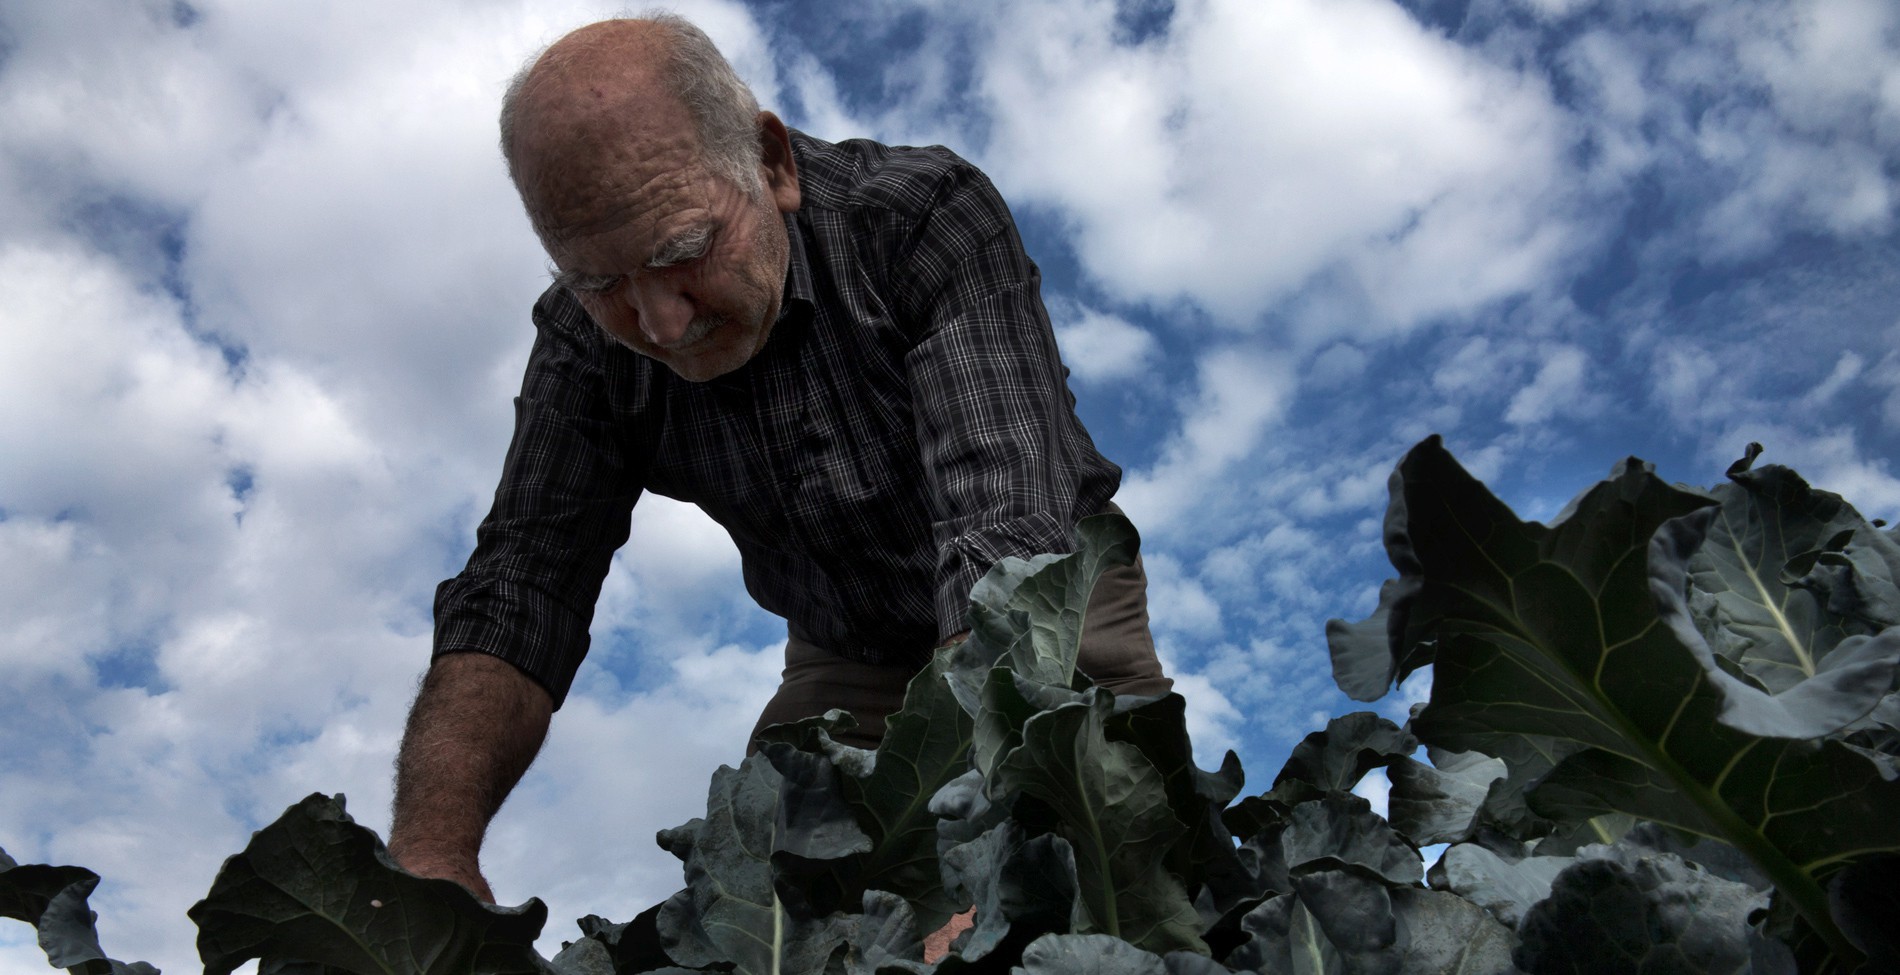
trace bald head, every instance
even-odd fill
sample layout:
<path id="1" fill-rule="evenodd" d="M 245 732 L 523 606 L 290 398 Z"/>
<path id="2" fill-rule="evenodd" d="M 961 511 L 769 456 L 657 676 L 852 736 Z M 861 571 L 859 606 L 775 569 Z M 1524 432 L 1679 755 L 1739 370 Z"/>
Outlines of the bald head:
<path id="1" fill-rule="evenodd" d="M 703 32 L 676 15 L 604 21 L 577 29 L 556 42 L 515 78 L 504 97 L 501 118 L 501 145 L 510 173 L 542 238 L 571 231 L 563 210 L 627 192 L 622 177 L 651 167 L 629 164 L 652 160 L 654 153 L 686 154 L 673 162 L 731 181 L 752 198 L 760 194 L 760 114 L 755 98 Z"/>

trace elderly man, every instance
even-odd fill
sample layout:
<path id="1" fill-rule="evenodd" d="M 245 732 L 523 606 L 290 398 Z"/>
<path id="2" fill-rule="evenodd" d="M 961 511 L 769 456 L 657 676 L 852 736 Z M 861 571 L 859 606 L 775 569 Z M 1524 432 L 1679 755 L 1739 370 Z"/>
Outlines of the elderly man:
<path id="1" fill-rule="evenodd" d="M 594 602 L 638 495 L 647 490 L 700 504 L 737 542 L 750 595 L 789 623 L 784 680 L 758 726 L 846 707 L 861 721 L 854 744 L 876 745 L 910 678 L 937 646 L 963 637 L 969 588 L 999 558 L 1069 550 L 1076 520 L 1109 507 L 1121 471 L 1099 454 L 1075 415 L 1038 286 L 1006 208 L 983 174 L 948 151 L 820 141 L 791 130 L 757 103 L 704 35 L 683 20 L 667 17 L 597 23 L 562 38 L 516 79 L 503 103 L 501 147 L 556 277 L 532 315 L 538 332 L 517 406 L 517 426 L 494 502 L 466 569 L 437 591 L 435 655 L 411 714 L 400 757 L 390 851 L 412 872 L 455 879 L 492 901 L 476 860 L 487 823 L 533 759 L 586 651 Z M 1147 633 L 1144 583 L 1138 566 L 1110 574 L 1090 604 L 1080 667 L 1119 693 L 1160 694 L 1168 688 Z"/>

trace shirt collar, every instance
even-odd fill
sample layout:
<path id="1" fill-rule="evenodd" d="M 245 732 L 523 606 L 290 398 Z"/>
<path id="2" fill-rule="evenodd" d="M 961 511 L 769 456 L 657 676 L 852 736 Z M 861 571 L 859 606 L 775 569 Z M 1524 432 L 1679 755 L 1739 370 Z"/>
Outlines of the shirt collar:
<path id="1" fill-rule="evenodd" d="M 783 291 L 779 318 L 782 322 L 798 307 L 802 315 L 814 307 L 814 289 L 801 225 L 796 212 L 784 215 L 789 245 L 788 252 L 788 267 Z"/>

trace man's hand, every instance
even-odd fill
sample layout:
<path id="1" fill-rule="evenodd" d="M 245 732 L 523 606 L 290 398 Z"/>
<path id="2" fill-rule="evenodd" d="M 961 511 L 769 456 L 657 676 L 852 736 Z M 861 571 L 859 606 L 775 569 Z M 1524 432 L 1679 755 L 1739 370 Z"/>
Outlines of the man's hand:
<path id="1" fill-rule="evenodd" d="M 495 899 L 479 868 L 479 851 L 488 823 L 532 761 L 547 733 L 553 703 L 543 688 L 512 665 L 481 653 L 461 653 L 437 658 L 426 675 L 412 709 L 397 762 L 396 791 L 388 852 L 405 869 L 420 876 L 454 880 L 492 904 Z"/>

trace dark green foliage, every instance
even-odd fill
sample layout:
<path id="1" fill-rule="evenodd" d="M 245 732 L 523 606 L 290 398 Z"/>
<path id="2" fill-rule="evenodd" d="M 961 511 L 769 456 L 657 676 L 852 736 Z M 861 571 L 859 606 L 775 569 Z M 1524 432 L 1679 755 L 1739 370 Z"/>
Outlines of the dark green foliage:
<path id="1" fill-rule="evenodd" d="M 1506 765 L 1478 813 L 1523 840 L 1587 824 L 1605 830 L 1606 814 L 1630 815 L 1731 846 L 1749 860 L 1822 947 L 1809 956 L 1851 966 L 1863 957 L 1827 910 L 1829 877 L 1857 859 L 1900 850 L 1900 787 L 1880 724 L 1858 724 L 1891 693 L 1900 659 L 1900 634 L 1880 617 L 1892 605 L 1890 539 L 1838 498 L 1812 489 L 1786 469 L 1731 469 L 1731 483 L 1710 494 L 1671 487 L 1633 459 L 1579 498 L 1551 526 L 1522 522 L 1452 460 L 1434 437 L 1412 450 L 1396 470 L 1385 530 L 1388 550 L 1400 574 L 1373 622 L 1335 628 L 1334 659 L 1354 680 L 1381 667 L 1396 675 L 1428 658 L 1434 669 L 1432 698 L 1410 723 L 1413 734 L 1435 748 L 1493 755 Z M 1530 816 L 1517 815 L 1512 794 L 1524 796 Z M 1367 634 L 1374 628 L 1388 634 L 1383 650 Z"/>
<path id="2" fill-rule="evenodd" d="M 0 849 L 0 916 L 20 920 L 38 928 L 40 945 L 52 966 L 80 975 L 158 975 L 157 969 L 143 962 L 125 963 L 107 957 L 99 944 L 92 913 L 86 901 L 99 882 L 99 876 L 81 867 L 37 864 L 20 865 Z"/>
<path id="3" fill-rule="evenodd" d="M 1373 700 L 1420 667 L 1432 668 L 1432 696 L 1404 728 L 1370 711 L 1338 717 L 1297 745 L 1267 790 L 1242 797 L 1244 774 L 1232 753 L 1212 772 L 1194 764 L 1181 697 L 1117 698 L 1075 672 L 1089 589 L 1105 567 L 1133 560 L 1139 541 L 1118 515 L 1085 520 L 1076 554 L 1003 561 L 972 591 L 971 638 L 940 651 L 915 680 L 876 751 L 846 747 L 831 738 L 853 720 L 841 711 L 769 730 L 759 755 L 713 775 L 706 815 L 658 836 L 682 860 L 687 887 L 628 923 L 583 918 L 580 937 L 549 962 L 531 951 L 544 909 L 486 907 L 456 885 L 403 875 L 337 802 L 314 795 L 258 834 L 193 911 L 207 971 L 219 975 L 254 957 L 266 975 L 397 972 L 810 975 L 1278 975 L 1502 975 L 1513 972 L 1879 972 L 1900 970 L 1900 692 L 1900 546 L 1893 535 L 1784 469 L 1739 462 L 1711 493 L 1664 485 L 1640 461 L 1625 461 L 1548 526 L 1520 521 L 1431 439 L 1414 448 L 1394 473 L 1385 542 L 1397 570 L 1371 619 L 1327 627 L 1336 680 L 1354 699 Z M 98 878 L 77 868 L 17 867 L 0 856 L 0 913 L 38 925 L 50 958 L 92 975 L 134 970 L 102 957 L 83 901 Z M 923 961 L 924 936 L 967 907 L 974 924 L 935 965 Z M 1391 783 L 1389 822 L 1351 791 L 1381 767 Z M 1428 874 L 1419 847 L 1450 844 Z"/>
<path id="4" fill-rule="evenodd" d="M 208 975 L 225 975 L 250 959 L 260 959 L 263 971 L 286 962 L 310 963 L 367 975 L 386 973 L 538 973 L 547 966 L 531 947 L 546 921 L 546 907 L 536 898 L 515 909 L 485 905 L 458 883 L 414 877 L 396 868 L 376 834 L 352 822 L 341 799 L 318 795 L 306 798 L 253 837 L 244 851 L 226 860 L 207 896 L 187 912 L 200 928 L 198 947 Z"/>
<path id="5" fill-rule="evenodd" d="M 1420 844 L 1453 843 L 1469 839 L 1481 824 L 1480 813 L 1492 794 L 1492 784 L 1506 775 L 1506 762 L 1476 752 L 1452 753 L 1442 751 L 1432 755 L 1430 765 L 1407 756 L 1395 757 L 1387 772 L 1391 785 L 1388 814 L 1394 826 Z"/>
<path id="6" fill-rule="evenodd" d="M 1670 854 L 1641 855 L 1625 847 L 1595 847 L 1555 877 L 1549 897 L 1532 907 L 1519 926 L 1518 965 L 1532 975 L 1591 975 L 1646 971 L 1742 975 L 1750 968 L 1747 917 L 1765 904 L 1766 896 L 1753 888 L 1715 877 Z"/>

